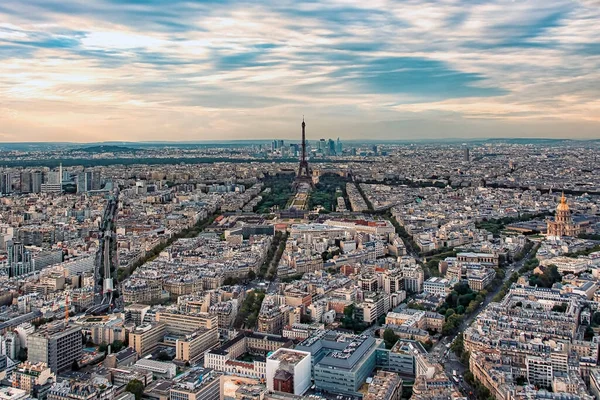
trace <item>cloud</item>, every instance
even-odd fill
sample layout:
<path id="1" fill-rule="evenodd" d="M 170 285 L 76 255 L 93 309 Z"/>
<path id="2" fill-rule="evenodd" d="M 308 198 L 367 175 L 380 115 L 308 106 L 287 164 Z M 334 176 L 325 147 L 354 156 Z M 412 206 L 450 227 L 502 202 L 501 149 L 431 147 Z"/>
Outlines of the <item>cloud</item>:
<path id="1" fill-rule="evenodd" d="M 600 108 L 598 102 L 600 70 L 600 10 L 594 1 L 495 0 L 483 1 L 444 0 L 294 1 L 91 0 L 3 0 L 0 9 L 0 31 L 0 106 L 4 137 L 22 140 L 42 140 L 51 135 L 57 140 L 96 140 L 100 137 L 120 140 L 296 137 L 298 115 L 307 114 L 316 135 L 325 136 L 398 138 L 443 136 L 449 132 L 444 123 L 465 136 L 497 136 L 530 130 L 534 135 L 565 136 L 576 130 L 584 137 L 600 126 Z M 559 124 L 547 124 L 550 119 L 563 121 Z M 515 129 L 515 123 L 523 123 L 523 129 Z"/>

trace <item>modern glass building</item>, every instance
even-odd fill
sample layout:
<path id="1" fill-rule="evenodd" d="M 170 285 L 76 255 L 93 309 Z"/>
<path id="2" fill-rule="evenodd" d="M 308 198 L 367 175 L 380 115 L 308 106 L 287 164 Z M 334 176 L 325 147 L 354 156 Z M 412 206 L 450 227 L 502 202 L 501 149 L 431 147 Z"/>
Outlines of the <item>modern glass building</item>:
<path id="1" fill-rule="evenodd" d="M 355 335 L 342 333 L 334 331 L 319 331 L 299 344 L 295 350 L 310 352 L 312 356 L 313 376 L 315 387 L 325 392 L 356 395 L 361 386 L 376 367 L 377 359 L 377 350 L 384 348 L 384 342 L 380 339 L 376 339 L 366 335 Z"/>

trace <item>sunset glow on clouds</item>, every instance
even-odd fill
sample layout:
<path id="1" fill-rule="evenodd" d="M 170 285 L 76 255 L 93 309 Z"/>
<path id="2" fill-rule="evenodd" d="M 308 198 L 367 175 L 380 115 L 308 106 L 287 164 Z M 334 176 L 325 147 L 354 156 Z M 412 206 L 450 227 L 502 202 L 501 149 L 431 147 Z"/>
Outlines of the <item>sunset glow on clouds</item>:
<path id="1" fill-rule="evenodd" d="M 306 114 L 309 136 L 322 137 L 401 139 L 448 137 L 600 137 L 600 5 L 596 0 L 396 1 L 381 0 L 277 1 L 105 0 L 2 0 L 0 8 L 0 141 L 212 140 L 297 137 L 301 116 Z"/>

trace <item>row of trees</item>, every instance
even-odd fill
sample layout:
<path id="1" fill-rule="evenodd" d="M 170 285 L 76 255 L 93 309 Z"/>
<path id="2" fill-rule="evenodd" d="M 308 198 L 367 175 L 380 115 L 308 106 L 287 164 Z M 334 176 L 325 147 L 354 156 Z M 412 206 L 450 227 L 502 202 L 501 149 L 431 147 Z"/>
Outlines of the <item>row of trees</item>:
<path id="1" fill-rule="evenodd" d="M 493 400 L 495 399 L 489 390 L 482 383 L 477 380 L 469 369 L 469 365 L 470 353 L 464 349 L 464 340 L 462 332 L 461 334 L 457 335 L 450 348 L 459 358 L 461 363 L 467 367 L 467 369 L 464 374 L 464 378 L 466 382 L 474 388 L 475 393 L 475 398 L 480 399 L 489 400 Z"/>
<path id="2" fill-rule="evenodd" d="M 288 236 L 287 232 L 280 235 L 280 238 L 277 244 L 277 249 L 274 258 L 270 263 L 268 271 L 266 275 L 266 279 L 270 281 L 274 279 L 277 273 L 277 267 L 285 249 Z"/>
<path id="3" fill-rule="evenodd" d="M 268 248 L 267 254 L 259 270 L 258 277 L 263 279 L 267 274 L 269 272 L 270 266 L 278 250 L 281 241 L 284 235 L 281 231 L 276 231 L 272 241 L 269 250 Z"/>
<path id="4" fill-rule="evenodd" d="M 442 335 L 450 335 L 456 332 L 460 326 L 465 316 L 475 312 L 478 307 L 483 303 L 488 292 L 484 290 L 477 292 L 473 291 L 466 282 L 460 282 L 455 285 L 453 290 L 446 298 L 444 303 L 438 308 L 438 312 L 445 316 L 445 321 L 442 330 Z"/>
<path id="5" fill-rule="evenodd" d="M 452 343 L 450 348 L 459 358 L 462 364 L 469 366 L 470 353 L 464 350 L 464 338 L 462 332 L 456 336 L 456 338 Z"/>
<path id="6" fill-rule="evenodd" d="M 533 248 L 535 244 L 531 241 L 527 241 L 523 248 L 520 252 L 516 254 L 513 258 L 514 261 L 520 261 L 528 255 Z"/>
<path id="7" fill-rule="evenodd" d="M 464 375 L 465 381 L 474 388 L 475 394 L 475 398 L 483 400 L 495 400 L 495 398 L 492 394 L 489 389 L 484 386 L 480 381 L 476 380 L 473 374 L 470 370 L 467 370 Z"/>
<path id="8" fill-rule="evenodd" d="M 508 281 L 505 282 L 502 286 L 499 291 L 492 299 L 493 302 L 500 302 L 508 292 L 509 288 L 510 289 L 511 284 L 517 282 L 519 275 L 516 271 L 511 276 Z"/>
<path id="9" fill-rule="evenodd" d="M 253 329 L 256 325 L 261 306 L 265 296 L 265 292 L 260 290 L 256 290 L 248 293 L 239 311 L 233 324 L 234 328 L 239 329 L 244 326 L 249 329 Z"/>
<path id="10" fill-rule="evenodd" d="M 519 270 L 519 274 L 524 274 L 528 273 L 532 271 L 537 267 L 540 265 L 539 261 L 537 258 L 533 257 L 533 258 L 528 259 L 524 264 Z"/>

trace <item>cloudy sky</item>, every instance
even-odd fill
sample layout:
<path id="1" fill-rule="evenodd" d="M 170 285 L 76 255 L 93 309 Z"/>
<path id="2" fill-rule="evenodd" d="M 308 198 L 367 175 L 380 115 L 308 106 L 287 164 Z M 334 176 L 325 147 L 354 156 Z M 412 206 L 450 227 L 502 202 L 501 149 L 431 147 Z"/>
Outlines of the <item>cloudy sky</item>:
<path id="1" fill-rule="evenodd" d="M 306 1 L 290 0 L 219 1 L 203 0 L 1 0 L 0 5 L 0 141 L 208 140 L 298 137 L 302 115 L 306 116 L 308 138 L 326 137 L 400 139 L 476 137 L 537 137 L 600 138 L 600 0 L 439 0 L 435 1 L 349 0 Z"/>

